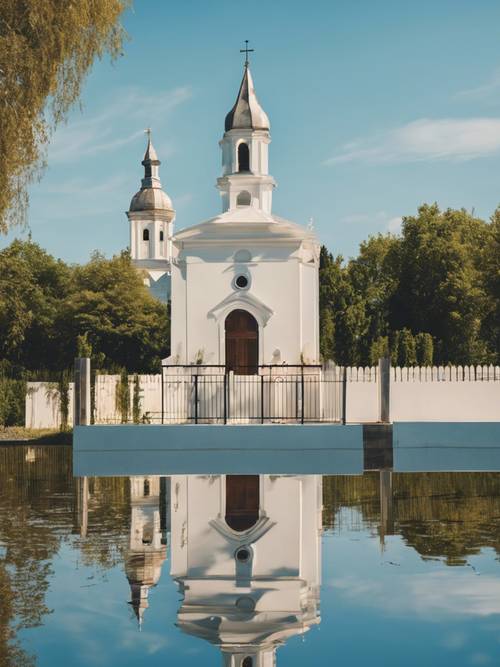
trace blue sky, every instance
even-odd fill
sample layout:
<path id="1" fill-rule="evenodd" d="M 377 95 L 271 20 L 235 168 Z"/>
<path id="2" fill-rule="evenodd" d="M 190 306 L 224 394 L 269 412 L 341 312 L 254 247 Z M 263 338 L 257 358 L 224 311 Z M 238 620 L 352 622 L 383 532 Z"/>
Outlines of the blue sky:
<path id="1" fill-rule="evenodd" d="M 242 72 L 241 46 L 246 38 L 254 49 L 251 65 L 259 100 L 271 119 L 270 171 L 277 181 L 273 212 L 305 225 L 312 216 L 320 240 L 335 253 L 352 256 L 367 235 L 398 229 L 400 216 L 414 213 L 420 203 L 437 201 L 442 207 L 474 208 L 477 215 L 488 217 L 500 202 L 500 3 L 496 0 L 421 0 L 417 3 L 394 0 L 314 0 L 308 3 L 280 0 L 239 3 L 226 0 L 170 2 L 155 0 L 136 0 L 124 21 L 130 36 L 122 57 L 112 66 L 107 59 L 96 64 L 82 92 L 83 111 L 75 109 L 66 125 L 57 131 L 48 153 L 48 169 L 41 183 L 32 187 L 29 220 L 33 239 L 57 256 L 72 262 L 86 261 L 94 248 L 111 255 L 128 245 L 128 223 L 124 213 L 140 182 L 145 141 L 143 129 L 149 125 L 162 163 L 161 179 L 177 210 L 176 229 L 195 224 L 221 210 L 219 196 L 214 186 L 220 171 L 220 148 L 224 117 L 234 102 Z M 0 238 L 2 247 L 21 231 Z"/>

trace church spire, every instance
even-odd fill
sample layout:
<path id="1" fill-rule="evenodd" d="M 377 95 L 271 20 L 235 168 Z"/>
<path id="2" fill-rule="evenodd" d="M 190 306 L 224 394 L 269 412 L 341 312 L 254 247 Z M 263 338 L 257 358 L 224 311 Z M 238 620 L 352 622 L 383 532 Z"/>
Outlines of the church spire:
<path id="1" fill-rule="evenodd" d="M 270 215 L 272 204 L 272 193 L 275 183 L 268 170 L 268 146 L 271 140 L 269 131 L 270 125 L 268 117 L 262 108 L 257 98 L 248 62 L 248 54 L 249 50 L 247 46 L 244 51 L 246 56 L 243 76 L 235 104 L 225 118 L 225 132 L 221 141 L 223 174 L 216 182 L 222 197 L 222 207 L 224 212 L 243 206 L 250 206 L 259 210 Z"/>
<path id="2" fill-rule="evenodd" d="M 262 130 L 269 131 L 270 125 L 268 117 L 262 108 L 256 96 L 253 80 L 247 59 L 245 63 L 243 76 L 237 98 L 235 104 L 226 116 L 225 123 L 225 132 L 237 129 L 243 129 Z"/>
<path id="3" fill-rule="evenodd" d="M 161 163 L 151 140 L 151 129 L 147 128 L 145 132 L 148 136 L 148 142 L 145 154 L 142 163 L 145 169 L 144 177 L 141 182 L 142 188 L 161 188 L 161 185 L 159 173 L 159 167 Z"/>

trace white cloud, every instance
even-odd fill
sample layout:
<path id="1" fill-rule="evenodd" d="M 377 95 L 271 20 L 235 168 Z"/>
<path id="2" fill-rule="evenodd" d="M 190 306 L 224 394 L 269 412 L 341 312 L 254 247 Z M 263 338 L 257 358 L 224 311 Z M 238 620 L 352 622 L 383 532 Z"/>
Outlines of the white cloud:
<path id="1" fill-rule="evenodd" d="M 437 618 L 445 616 L 485 617 L 500 614 L 500 578 L 489 576 L 480 577 L 466 572 L 439 571 L 431 573 L 400 577 L 389 586 L 385 586 L 380 582 L 375 582 L 355 577 L 337 578 L 330 582 L 331 586 L 341 591 L 344 596 L 366 606 L 370 606 L 382 609 L 386 612 L 398 614 L 415 614 L 419 616 Z"/>
<path id="2" fill-rule="evenodd" d="M 397 216 L 390 218 L 387 223 L 386 228 L 387 231 L 393 234 L 398 234 L 401 232 L 402 218 L 401 216 Z"/>
<path id="3" fill-rule="evenodd" d="M 387 231 L 394 234 L 399 234 L 401 231 L 402 216 L 390 216 L 385 210 L 381 210 L 374 213 L 355 213 L 344 216 L 340 219 L 340 223 L 344 225 L 358 224 L 369 225 L 376 228 L 381 231 Z"/>
<path id="4" fill-rule="evenodd" d="M 475 87 L 459 91 L 453 96 L 456 98 L 461 98 L 476 99 L 488 97 L 500 89 L 500 67 L 494 73 L 490 80 L 485 83 Z"/>
<path id="5" fill-rule="evenodd" d="M 56 132 L 49 147 L 48 160 L 49 164 L 74 162 L 84 157 L 115 150 L 133 141 L 143 134 L 143 128 L 147 126 L 158 127 L 165 121 L 165 117 L 177 107 L 191 98 L 192 93 L 189 87 L 180 87 L 174 90 L 158 92 L 153 95 L 145 94 L 142 90 L 135 88 L 118 91 L 116 99 L 100 112 L 62 127 Z M 123 135 L 117 135 L 116 122 L 126 118 L 128 125 L 138 129 Z"/>
<path id="6" fill-rule="evenodd" d="M 467 119 L 420 119 L 371 138 L 358 139 L 342 146 L 338 153 L 326 160 L 325 165 L 332 165 L 353 162 L 359 162 L 369 164 L 384 164 L 408 162 L 447 160 L 456 161 L 470 160 L 500 152 L 500 118 L 479 117 Z"/>

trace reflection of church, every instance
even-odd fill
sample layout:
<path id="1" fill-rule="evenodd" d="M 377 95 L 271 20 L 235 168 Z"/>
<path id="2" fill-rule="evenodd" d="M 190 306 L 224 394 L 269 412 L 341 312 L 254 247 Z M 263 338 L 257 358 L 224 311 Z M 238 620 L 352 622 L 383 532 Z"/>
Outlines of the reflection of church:
<path id="1" fill-rule="evenodd" d="M 322 496 L 321 476 L 240 475 L 192 476 L 171 477 L 171 575 L 178 583 L 183 601 L 178 613 L 178 626 L 186 633 L 206 640 L 220 647 L 225 667 L 274 667 L 276 649 L 290 637 L 302 634 L 319 621 L 320 552 Z"/>
<path id="2" fill-rule="evenodd" d="M 161 509 L 162 502 L 160 488 L 162 478 L 158 476 L 135 476 L 130 478 L 131 523 L 130 528 L 129 547 L 126 554 L 125 567 L 127 577 L 131 591 L 131 605 L 141 626 L 144 613 L 148 606 L 148 598 L 149 590 L 157 584 L 161 574 L 162 565 L 166 558 L 166 541 L 162 532 Z"/>

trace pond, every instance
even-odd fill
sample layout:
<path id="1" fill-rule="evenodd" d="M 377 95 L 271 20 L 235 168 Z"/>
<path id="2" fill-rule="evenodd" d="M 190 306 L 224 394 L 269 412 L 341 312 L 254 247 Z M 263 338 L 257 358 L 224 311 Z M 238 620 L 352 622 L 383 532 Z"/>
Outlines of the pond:
<path id="1" fill-rule="evenodd" d="M 292 474 L 227 475 L 207 474 L 86 477 L 73 478 L 71 447 L 31 446 L 0 446 L 0 663 L 1 667 L 114 665 L 264 667 L 335 663 L 354 665 L 494 665 L 500 663 L 500 472 L 493 470 L 478 472 L 398 472 L 388 469 L 325 476 Z"/>

